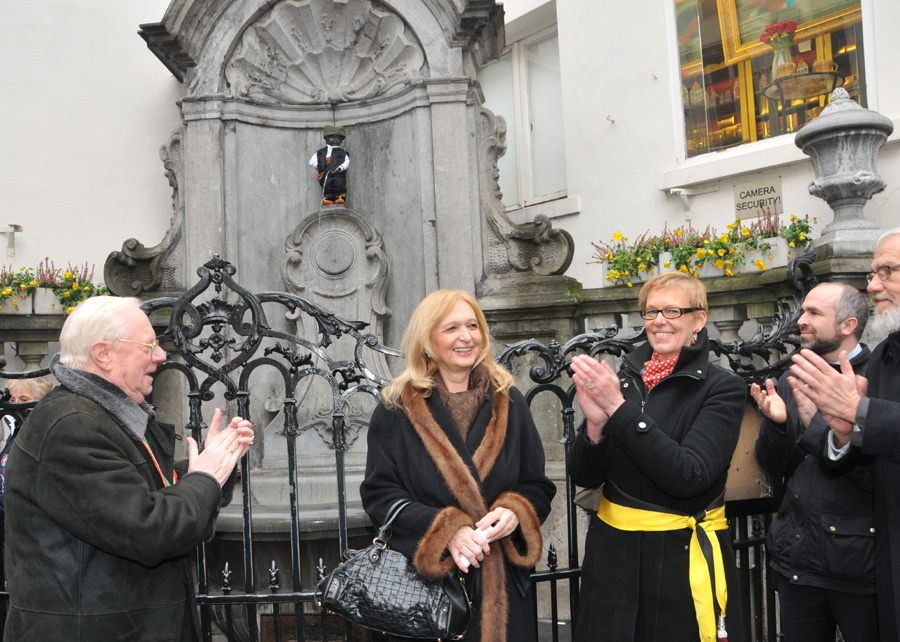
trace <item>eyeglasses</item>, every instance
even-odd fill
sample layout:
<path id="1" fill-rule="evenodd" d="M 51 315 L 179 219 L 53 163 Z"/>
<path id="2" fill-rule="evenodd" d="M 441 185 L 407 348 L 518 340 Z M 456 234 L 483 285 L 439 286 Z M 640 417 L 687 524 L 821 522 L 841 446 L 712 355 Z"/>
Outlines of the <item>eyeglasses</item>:
<path id="1" fill-rule="evenodd" d="M 697 311 L 703 309 L 696 307 L 685 308 L 675 307 L 668 307 L 661 309 L 644 309 L 640 311 L 640 316 L 646 320 L 655 320 L 660 313 L 666 319 L 673 319 L 681 317 L 685 313 Z"/>
<path id="2" fill-rule="evenodd" d="M 867 282 L 871 283 L 876 275 L 880 280 L 885 281 L 889 280 L 893 271 L 898 268 L 900 268 L 900 263 L 891 265 L 882 266 L 866 275 Z"/>
<path id="3" fill-rule="evenodd" d="M 159 345 L 158 339 L 150 343 L 146 343 L 132 340 L 124 339 L 118 339 L 120 341 L 135 344 L 145 347 L 150 348 L 150 355 L 154 354 Z"/>

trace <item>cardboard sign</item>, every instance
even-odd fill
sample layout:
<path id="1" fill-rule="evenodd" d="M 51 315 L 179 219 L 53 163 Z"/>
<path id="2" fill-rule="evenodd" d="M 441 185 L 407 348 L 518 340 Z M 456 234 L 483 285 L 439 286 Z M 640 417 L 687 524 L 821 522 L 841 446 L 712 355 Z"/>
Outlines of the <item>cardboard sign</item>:
<path id="1" fill-rule="evenodd" d="M 756 217 L 762 212 L 783 213 L 782 185 L 780 177 L 770 177 L 747 183 L 739 184 L 734 186 L 735 216 L 742 219 Z"/>

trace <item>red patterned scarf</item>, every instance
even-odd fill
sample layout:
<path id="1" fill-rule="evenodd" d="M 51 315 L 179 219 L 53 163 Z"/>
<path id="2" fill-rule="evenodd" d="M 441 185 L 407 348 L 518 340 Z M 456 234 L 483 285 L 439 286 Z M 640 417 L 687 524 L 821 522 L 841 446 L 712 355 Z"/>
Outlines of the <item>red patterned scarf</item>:
<path id="1" fill-rule="evenodd" d="M 664 378 L 671 374 L 678 360 L 678 355 L 662 362 L 659 358 L 658 353 L 654 351 L 651 359 L 645 362 L 642 378 L 648 392 Z"/>

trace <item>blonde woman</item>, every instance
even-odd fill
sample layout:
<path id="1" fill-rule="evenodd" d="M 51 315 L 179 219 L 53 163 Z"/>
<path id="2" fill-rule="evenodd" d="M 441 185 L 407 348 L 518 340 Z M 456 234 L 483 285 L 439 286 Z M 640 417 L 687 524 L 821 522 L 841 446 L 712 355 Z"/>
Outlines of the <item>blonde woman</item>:
<path id="1" fill-rule="evenodd" d="M 466 635 L 467 642 L 529 642 L 537 639 L 532 620 L 529 573 L 542 554 L 541 524 L 549 513 L 556 486 L 544 475 L 544 451 L 525 399 L 513 385 L 513 377 L 493 360 L 485 317 L 474 298 L 464 291 L 440 290 L 426 297 L 414 311 L 402 344 L 406 367 L 383 392 L 385 402 L 374 411 L 368 433 L 368 461 L 361 494 L 365 509 L 375 523 L 382 524 L 389 509 L 399 500 L 412 500 L 392 526 L 391 546 L 410 557 L 421 574 L 438 579 L 456 567 L 477 580 L 466 585 L 481 587 L 473 597 L 475 618 Z"/>

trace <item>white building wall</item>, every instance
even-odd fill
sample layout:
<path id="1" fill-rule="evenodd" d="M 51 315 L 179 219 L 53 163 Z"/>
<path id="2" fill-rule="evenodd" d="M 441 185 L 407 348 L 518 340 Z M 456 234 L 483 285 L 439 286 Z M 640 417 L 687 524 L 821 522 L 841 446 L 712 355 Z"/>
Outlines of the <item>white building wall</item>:
<path id="1" fill-rule="evenodd" d="M 181 124 L 177 104 L 182 87 L 150 51 L 137 33 L 139 24 L 161 21 L 169 0 L 114 1 L 106 0 L 33 0 L 0 3 L 0 132 L 0 223 L 18 223 L 25 230 L 16 236 L 16 257 L 8 257 L 0 248 L 0 265 L 34 266 L 48 256 L 58 267 L 86 262 L 96 266 L 95 278 L 102 279 L 103 265 L 109 252 L 120 249 L 123 241 L 133 236 L 150 247 L 162 240 L 172 214 L 171 192 L 157 150 Z"/>
<path id="2" fill-rule="evenodd" d="M 172 215 L 171 194 L 157 150 L 181 124 L 177 104 L 182 88 L 136 34 L 139 23 L 160 21 L 170 1 L 113 2 L 97 0 L 36 0 L 0 3 L 0 128 L 3 153 L 0 157 L 0 223 L 19 223 L 25 230 L 16 236 L 16 258 L 0 256 L 0 265 L 35 265 L 48 256 L 58 265 L 92 263 L 100 273 L 107 254 L 131 236 L 150 246 L 162 239 Z M 785 136 L 685 161 L 680 120 L 680 83 L 674 54 L 671 0 L 649 0 L 639 11 L 634 3 L 564 0 L 557 3 L 566 143 L 569 202 L 579 203 L 581 212 L 555 218 L 554 225 L 568 230 L 576 240 L 576 254 L 568 273 L 588 287 L 602 287 L 600 265 L 591 265 L 592 241 L 608 241 L 617 229 L 630 238 L 690 220 L 696 228 L 723 227 L 733 219 L 733 184 L 773 175 L 782 176 L 786 212 L 816 216 L 821 227 L 832 219 L 829 207 L 806 192 L 814 173 L 810 162 L 793 144 L 793 136 Z M 900 22 L 900 4 L 894 0 L 862 0 L 870 107 L 900 123 L 900 41 L 894 29 Z M 900 224 L 900 134 L 894 134 L 879 156 L 879 168 L 889 187 L 867 206 L 867 215 L 884 228 Z M 542 0 L 506 0 L 508 21 L 542 10 Z M 710 192 L 691 198 L 689 213 L 669 189 L 679 187 Z"/>
<path id="3" fill-rule="evenodd" d="M 588 264 L 593 252 L 591 241 L 609 241 L 616 230 L 633 239 L 648 230 L 658 234 L 666 223 L 675 228 L 690 219 L 694 227 L 702 230 L 709 224 L 722 231 L 734 218 L 734 185 L 764 177 L 781 176 L 786 214 L 817 216 L 820 230 L 833 216 L 825 202 L 808 194 L 807 187 L 815 175 L 810 160 L 793 144 L 793 134 L 685 160 L 681 116 L 680 75 L 675 55 L 672 0 L 651 0 L 638 12 L 634 3 L 597 2 L 593 0 L 566 0 L 556 2 L 560 48 L 569 196 L 580 200 L 581 213 L 554 219 L 554 226 L 566 228 L 576 240 L 575 257 L 568 273 L 588 287 L 602 287 L 601 266 Z M 895 132 L 879 156 L 879 172 L 889 184 L 884 193 L 875 196 L 865 210 L 868 216 L 883 228 L 900 225 L 900 69 L 900 43 L 895 28 L 900 22 L 900 4 L 893 0 L 863 0 L 865 51 L 869 85 L 869 105 L 895 121 Z M 678 187 L 710 192 L 690 198 L 690 211 L 686 212 L 681 199 L 667 191 Z"/>

